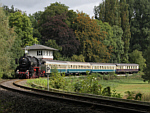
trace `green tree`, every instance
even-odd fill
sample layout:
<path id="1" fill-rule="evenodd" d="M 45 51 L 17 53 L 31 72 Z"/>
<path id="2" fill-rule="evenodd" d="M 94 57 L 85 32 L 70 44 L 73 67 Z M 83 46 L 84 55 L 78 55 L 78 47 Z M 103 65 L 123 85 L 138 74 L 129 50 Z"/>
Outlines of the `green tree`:
<path id="1" fill-rule="evenodd" d="M 111 26 L 114 25 L 122 26 L 121 25 L 120 11 L 120 7 L 119 2 L 118 0 L 106 0 L 98 6 L 95 6 L 94 8 L 95 18 L 100 20 L 104 22 L 108 22 Z"/>
<path id="2" fill-rule="evenodd" d="M 132 36 L 130 43 L 130 50 L 132 51 L 137 49 L 138 50 L 143 52 L 143 54 L 147 54 L 145 52 L 148 48 L 149 44 L 149 40 L 148 42 L 150 35 L 150 22 L 149 20 L 150 16 L 149 11 L 150 13 L 150 1 L 148 0 L 131 0 L 133 1 L 127 0 L 127 2 L 129 5 L 129 10 L 130 14 L 129 17 L 131 28 L 131 38 Z"/>
<path id="3" fill-rule="evenodd" d="M 108 50 L 112 53 L 111 56 L 110 62 L 114 63 L 112 62 L 114 62 L 113 57 L 114 55 L 115 57 L 115 51 L 114 51 L 116 48 L 116 41 L 118 40 L 113 39 L 113 30 L 111 26 L 106 22 L 102 22 L 101 20 L 97 20 L 98 24 L 99 25 L 101 29 L 100 28 L 101 32 L 104 32 L 105 34 L 105 39 L 102 41 L 104 45 L 106 45 Z"/>
<path id="4" fill-rule="evenodd" d="M 9 18 L 9 24 L 11 28 L 15 27 L 15 31 L 18 35 L 18 36 L 22 41 L 22 47 L 24 47 L 28 45 L 28 46 L 34 44 L 34 43 L 38 43 L 38 40 L 35 38 L 33 38 L 33 28 L 32 28 L 30 19 L 27 17 L 25 13 L 23 14 L 20 12 L 14 12 L 16 13 L 11 13 L 10 17 Z"/>
<path id="5" fill-rule="evenodd" d="M 29 16 L 30 20 L 32 24 L 33 30 L 33 37 L 38 39 L 39 42 L 42 42 L 41 38 L 42 36 L 39 29 L 40 29 L 40 25 L 39 24 L 41 16 L 43 12 L 41 11 L 37 11 L 39 12 L 35 12 L 35 13 L 31 15 L 30 13 Z"/>
<path id="6" fill-rule="evenodd" d="M 124 42 L 122 40 L 123 31 L 122 28 L 115 25 L 112 27 L 113 32 L 113 36 L 112 39 L 114 42 L 112 46 L 113 46 L 112 51 L 111 62 L 116 63 L 121 63 L 121 57 L 124 53 Z"/>
<path id="7" fill-rule="evenodd" d="M 127 63 L 128 61 L 128 54 L 130 42 L 131 34 L 130 29 L 129 18 L 128 3 L 127 5 L 126 0 L 120 0 L 120 11 L 121 21 L 121 25 L 123 32 L 122 40 L 124 41 L 124 54 L 122 55 L 123 59 L 122 57 L 122 62 Z"/>
<path id="8" fill-rule="evenodd" d="M 10 66 L 10 70 L 12 70 L 12 74 L 14 74 L 14 71 L 18 65 L 15 63 L 15 59 L 17 58 L 18 60 L 22 55 L 23 57 L 24 51 L 21 46 L 22 43 L 20 42 L 22 42 L 20 38 L 19 39 L 17 33 L 16 36 L 14 40 L 14 42 L 10 50 L 11 54 L 10 56 L 11 58 Z"/>
<path id="9" fill-rule="evenodd" d="M 15 34 L 14 30 L 10 28 L 9 27 L 9 22 L 8 18 L 5 14 L 2 7 L 0 7 L 0 16 L 1 14 L 0 19 L 0 54 L 1 52 L 0 57 L 0 78 L 4 76 L 5 75 L 10 76 L 11 74 L 10 65 L 11 59 L 10 55 L 11 57 L 11 53 L 10 50 L 14 42 L 16 34 L 15 36 Z"/>
<path id="10" fill-rule="evenodd" d="M 130 30 L 129 18 L 128 3 L 127 5 L 126 0 L 105 0 L 103 3 L 98 6 L 95 6 L 95 18 L 103 21 L 104 22 L 108 22 L 111 26 L 116 25 L 121 27 L 123 31 L 122 39 L 124 43 L 124 54 L 122 54 L 121 59 L 122 57 L 121 62 L 123 62 L 127 63 L 128 61 L 128 54 L 130 42 L 131 35 Z"/>
<path id="11" fill-rule="evenodd" d="M 98 24 L 99 25 L 101 29 L 100 30 L 104 32 L 105 32 L 106 37 L 105 38 L 103 41 L 103 43 L 108 47 L 106 48 L 112 47 L 113 43 L 114 43 L 112 39 L 113 35 L 112 27 L 106 22 L 102 22 L 101 20 L 97 20 Z"/>
<path id="12" fill-rule="evenodd" d="M 45 40 L 45 42 L 50 39 L 55 40 L 58 45 L 62 47 L 61 55 L 62 54 L 64 55 L 62 56 L 70 57 L 74 54 L 78 53 L 77 52 L 77 50 L 79 46 L 79 41 L 77 40 L 76 39 L 75 35 L 72 29 L 68 27 L 68 26 L 64 21 L 66 20 L 66 16 L 64 15 L 56 15 L 58 16 L 51 17 L 49 18 L 49 22 L 46 23 L 42 25 L 42 33 L 43 37 L 42 38 L 44 42 Z"/>
<path id="13" fill-rule="evenodd" d="M 150 46 L 149 46 L 146 52 L 146 68 L 144 70 L 144 75 L 142 77 L 146 82 L 147 80 L 149 84 L 150 82 Z"/>
<path id="14" fill-rule="evenodd" d="M 4 5 L 3 4 L 3 9 L 6 15 L 6 16 L 10 16 L 10 13 L 14 13 L 20 11 L 18 12 L 23 12 L 21 10 L 14 8 L 13 4 L 10 9 L 8 6 Z"/>
<path id="15" fill-rule="evenodd" d="M 71 58 L 72 61 L 85 62 L 84 58 L 85 60 L 85 58 L 82 54 L 81 55 L 77 56 L 79 55 L 73 55 Z"/>
<path id="16" fill-rule="evenodd" d="M 57 15 L 61 15 L 65 13 L 65 15 L 68 11 L 68 9 L 69 7 L 63 4 L 57 2 L 55 3 L 49 4 L 51 5 L 46 7 L 44 12 L 42 14 L 40 18 L 40 25 L 44 24 L 44 23 L 48 22 L 50 17 L 53 17 Z"/>
<path id="17" fill-rule="evenodd" d="M 129 54 L 130 62 L 131 63 L 135 63 L 139 64 L 140 71 L 144 71 L 143 70 L 146 66 L 146 61 L 143 57 L 142 52 L 137 50 L 134 50 L 133 52 Z"/>
<path id="18" fill-rule="evenodd" d="M 87 15 L 85 13 L 81 12 L 82 13 L 78 13 L 78 17 L 75 20 L 73 25 L 75 30 L 76 37 L 80 42 L 80 51 L 79 49 L 78 54 L 82 54 L 85 58 L 85 61 L 102 62 L 108 62 L 108 61 L 110 58 L 110 52 L 104 44 L 102 43 L 103 41 L 106 37 L 105 32 L 103 32 L 100 30 L 100 26 L 98 25 L 96 20 L 92 19 Z"/>
<path id="19" fill-rule="evenodd" d="M 58 51 L 54 51 L 54 55 L 52 56 L 54 56 L 54 60 L 60 60 L 58 59 L 62 57 L 62 56 L 59 51 L 62 51 L 62 47 L 58 46 L 55 40 L 50 40 L 52 39 L 48 40 L 45 44 L 46 46 L 51 47 L 57 49 L 58 49 Z"/>

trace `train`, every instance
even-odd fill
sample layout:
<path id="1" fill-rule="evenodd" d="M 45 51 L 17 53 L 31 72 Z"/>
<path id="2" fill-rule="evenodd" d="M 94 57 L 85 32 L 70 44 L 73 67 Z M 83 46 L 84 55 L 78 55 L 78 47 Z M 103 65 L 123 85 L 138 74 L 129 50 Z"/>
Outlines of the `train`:
<path id="1" fill-rule="evenodd" d="M 138 64 L 134 64 L 128 63 L 129 64 L 123 63 L 103 63 L 85 62 L 81 62 L 65 61 L 53 60 L 43 59 L 39 59 L 35 57 L 25 55 L 19 59 L 19 64 L 18 61 L 17 59 L 15 63 L 20 65 L 16 68 L 15 72 L 17 78 L 27 78 L 25 79 L 33 78 L 42 77 L 46 76 L 51 73 L 55 71 L 56 70 L 60 73 L 64 73 L 68 75 L 71 74 L 84 74 L 88 72 L 89 73 L 99 73 L 106 74 L 112 72 L 117 73 L 115 74 L 132 73 L 137 73 L 139 70 L 139 66 Z"/>

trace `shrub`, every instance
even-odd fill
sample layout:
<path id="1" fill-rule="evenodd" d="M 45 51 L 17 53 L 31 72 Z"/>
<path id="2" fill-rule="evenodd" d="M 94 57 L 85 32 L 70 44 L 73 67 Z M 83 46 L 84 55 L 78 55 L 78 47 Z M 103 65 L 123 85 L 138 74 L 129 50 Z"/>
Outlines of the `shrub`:
<path id="1" fill-rule="evenodd" d="M 127 95 L 126 94 L 127 98 L 128 99 L 132 99 L 130 100 L 134 99 L 135 95 L 136 94 L 132 91 L 127 91 L 125 92 Z"/>
<path id="2" fill-rule="evenodd" d="M 111 94 L 111 97 L 120 98 L 122 98 L 121 94 L 116 92 L 115 88 Z"/>
<path id="3" fill-rule="evenodd" d="M 80 82 L 76 82 L 74 85 L 74 91 L 77 92 L 81 91 L 82 85 Z"/>
<path id="4" fill-rule="evenodd" d="M 142 99 L 142 95 L 139 91 L 139 93 L 136 93 L 132 91 L 127 91 L 125 92 L 127 95 L 127 99 L 137 100 L 141 100 Z"/>
<path id="5" fill-rule="evenodd" d="M 53 87 L 51 88 L 62 89 L 66 89 L 64 88 L 68 85 L 67 84 L 64 77 L 65 75 L 64 73 L 62 77 L 61 74 L 57 72 L 56 73 L 52 73 L 52 77 L 50 77 L 50 81 L 49 85 Z"/>
<path id="6" fill-rule="evenodd" d="M 110 87 L 107 87 L 103 89 L 102 94 L 104 96 L 111 96 L 111 94 Z"/>

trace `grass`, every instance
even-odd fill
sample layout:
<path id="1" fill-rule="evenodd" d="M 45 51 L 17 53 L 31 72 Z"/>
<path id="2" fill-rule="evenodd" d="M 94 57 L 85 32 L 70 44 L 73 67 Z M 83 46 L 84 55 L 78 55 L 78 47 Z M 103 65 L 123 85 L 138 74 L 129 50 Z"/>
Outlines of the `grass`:
<path id="1" fill-rule="evenodd" d="M 116 86 L 115 88 L 117 92 L 122 94 L 122 95 L 126 94 L 123 92 L 130 91 L 135 91 L 142 92 L 148 94 L 146 93 L 150 93 L 150 84 L 146 83 L 141 80 L 125 80 L 124 78 L 124 82 L 122 79 L 122 82 L 118 81 L 117 83 L 117 81 L 113 82 Z"/>
<path id="2" fill-rule="evenodd" d="M 111 89 L 111 91 L 115 90 L 116 92 L 120 94 L 124 97 L 126 91 L 132 91 L 136 93 L 137 93 L 141 92 L 139 93 L 143 94 L 143 99 L 141 100 L 146 101 L 150 101 L 150 84 L 147 83 L 149 82 L 143 82 L 143 79 L 142 81 L 141 76 L 137 75 L 132 75 L 134 76 L 120 77 L 116 77 L 112 78 L 108 77 L 109 79 L 105 80 L 104 80 L 99 77 L 97 77 L 98 82 L 99 81 L 98 85 L 99 84 L 104 88 L 109 86 Z M 73 92 L 74 92 L 74 84 L 78 82 L 79 81 L 83 81 L 87 78 L 84 76 L 78 77 L 72 76 L 70 77 L 66 77 L 65 80 L 66 84 L 67 82 L 67 86 L 65 86 L 65 89 L 60 89 L 63 90 Z M 28 83 L 30 83 L 34 82 L 36 84 L 41 85 L 45 87 L 47 87 L 47 79 L 39 78 L 40 79 L 28 80 Z"/>

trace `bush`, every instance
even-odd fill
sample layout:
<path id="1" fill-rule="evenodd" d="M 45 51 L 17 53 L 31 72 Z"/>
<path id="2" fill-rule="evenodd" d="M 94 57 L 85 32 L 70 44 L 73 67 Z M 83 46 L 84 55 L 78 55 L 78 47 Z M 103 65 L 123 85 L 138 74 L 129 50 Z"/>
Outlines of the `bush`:
<path id="1" fill-rule="evenodd" d="M 115 88 L 111 94 L 111 97 L 120 98 L 122 98 L 121 94 L 116 92 Z"/>
<path id="2" fill-rule="evenodd" d="M 49 85 L 53 87 L 51 88 L 62 89 L 66 89 L 64 88 L 68 85 L 67 84 L 64 77 L 66 75 L 64 74 L 63 73 L 62 77 L 60 73 L 52 73 L 52 77 L 50 77 L 50 81 Z"/>
<path id="3" fill-rule="evenodd" d="M 125 92 L 127 95 L 127 99 L 136 100 L 141 100 L 142 99 L 142 95 L 139 91 L 139 93 L 136 93 L 132 91 L 127 91 Z"/>
<path id="4" fill-rule="evenodd" d="M 82 84 L 80 82 L 76 82 L 74 85 L 74 91 L 77 92 L 81 91 L 82 87 Z"/>
<path id="5" fill-rule="evenodd" d="M 107 87 L 103 89 L 102 94 L 104 96 L 111 96 L 111 94 L 110 87 Z"/>

